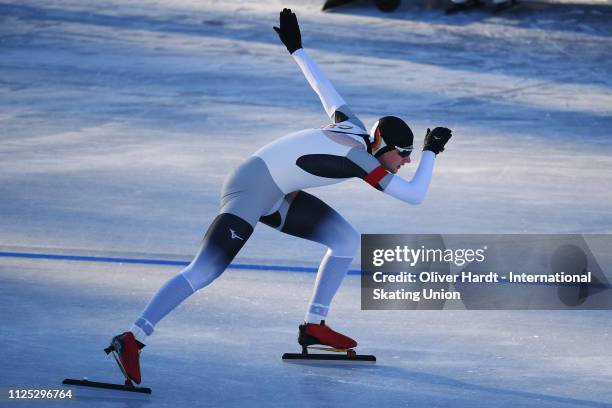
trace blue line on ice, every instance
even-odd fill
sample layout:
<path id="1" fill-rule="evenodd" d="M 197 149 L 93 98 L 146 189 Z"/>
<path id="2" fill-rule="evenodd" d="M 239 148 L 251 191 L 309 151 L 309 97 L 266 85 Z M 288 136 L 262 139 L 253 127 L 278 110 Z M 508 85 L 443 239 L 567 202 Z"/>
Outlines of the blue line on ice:
<path id="1" fill-rule="evenodd" d="M 44 259 L 70 261 L 97 262 L 139 264 L 188 266 L 189 262 L 185 261 L 137 258 L 102 257 L 96 256 L 83 256 L 59 254 L 30 253 L 12 252 L 0 252 L 0 257 L 10 257 L 32 259 Z M 247 264 L 238 264 L 232 263 L 228 268 L 248 270 L 283 271 L 288 272 L 300 272 L 313 273 L 317 271 L 317 268 L 311 267 L 306 267 L 279 265 Z M 360 270 L 349 270 L 348 275 L 360 275 Z"/>

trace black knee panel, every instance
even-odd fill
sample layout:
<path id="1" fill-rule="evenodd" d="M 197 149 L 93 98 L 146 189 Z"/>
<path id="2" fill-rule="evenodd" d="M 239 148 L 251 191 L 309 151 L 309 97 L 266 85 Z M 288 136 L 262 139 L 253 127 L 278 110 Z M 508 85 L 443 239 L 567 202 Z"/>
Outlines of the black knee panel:
<path id="1" fill-rule="evenodd" d="M 253 227 L 247 222 L 241 218 L 235 215 L 227 213 L 222 213 L 217 216 L 209 227 L 203 239 L 202 247 L 207 248 L 214 247 L 216 261 L 226 265 L 230 263 L 240 250 L 253 232 Z"/>

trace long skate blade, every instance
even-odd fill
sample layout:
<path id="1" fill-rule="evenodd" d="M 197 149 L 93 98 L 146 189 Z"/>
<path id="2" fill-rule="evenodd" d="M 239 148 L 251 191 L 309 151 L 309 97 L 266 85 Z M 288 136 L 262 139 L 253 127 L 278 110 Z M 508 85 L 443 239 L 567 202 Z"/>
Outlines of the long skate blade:
<path id="1" fill-rule="evenodd" d="M 355 0 L 327 0 L 324 4 L 322 8 L 322 11 L 328 11 L 336 8 L 340 6 L 354 2 Z"/>
<path id="2" fill-rule="evenodd" d="M 359 355 L 357 354 L 352 356 L 337 354 L 313 354 L 291 353 L 285 353 L 282 357 L 283 361 L 323 361 L 346 362 L 357 362 L 364 363 L 362 362 L 372 363 L 376 362 L 376 357 L 373 355 Z"/>
<path id="3" fill-rule="evenodd" d="M 87 380 L 64 379 L 62 384 L 67 385 L 81 386 L 93 388 L 98 388 L 115 390 L 131 392 L 147 394 L 151 394 L 152 390 L 147 387 L 138 387 L 131 385 L 124 385 L 91 381 Z"/>

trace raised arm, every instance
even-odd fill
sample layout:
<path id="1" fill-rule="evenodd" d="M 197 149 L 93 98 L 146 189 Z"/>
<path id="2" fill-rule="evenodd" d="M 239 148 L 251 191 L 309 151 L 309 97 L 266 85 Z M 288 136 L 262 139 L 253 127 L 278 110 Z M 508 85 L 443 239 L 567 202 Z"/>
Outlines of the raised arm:
<path id="1" fill-rule="evenodd" d="M 280 14 L 280 27 L 273 27 L 288 50 L 304 74 L 310 85 L 319 97 L 326 112 L 329 117 L 334 118 L 338 110 L 342 111 L 347 110 L 346 116 L 351 117 L 349 108 L 339 109 L 346 106 L 346 101 L 339 95 L 329 80 L 323 72 L 310 57 L 302 47 L 301 34 L 296 15 L 289 9 L 285 8 Z"/>
<path id="2" fill-rule="evenodd" d="M 346 105 L 346 103 L 343 98 L 339 95 L 327 77 L 310 57 L 302 47 L 292 54 L 294 59 L 300 68 L 312 88 L 317 94 L 328 116 L 331 118 L 340 107 Z"/>

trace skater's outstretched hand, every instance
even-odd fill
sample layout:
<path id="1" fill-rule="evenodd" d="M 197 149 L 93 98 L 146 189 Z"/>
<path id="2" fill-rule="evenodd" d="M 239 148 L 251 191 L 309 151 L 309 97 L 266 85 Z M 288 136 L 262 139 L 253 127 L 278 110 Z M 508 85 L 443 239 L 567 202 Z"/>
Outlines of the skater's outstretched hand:
<path id="1" fill-rule="evenodd" d="M 452 136 L 452 132 L 450 129 L 443 127 L 437 127 L 432 130 L 428 129 L 425 136 L 424 146 L 423 150 L 426 151 L 426 150 L 431 151 L 437 155 L 438 154 L 443 151 L 446 144 Z"/>
<path id="2" fill-rule="evenodd" d="M 302 47 L 301 35 L 296 15 L 289 8 L 284 8 L 282 12 L 280 12 L 280 27 L 273 26 L 273 28 L 277 33 L 283 43 L 291 54 Z"/>

